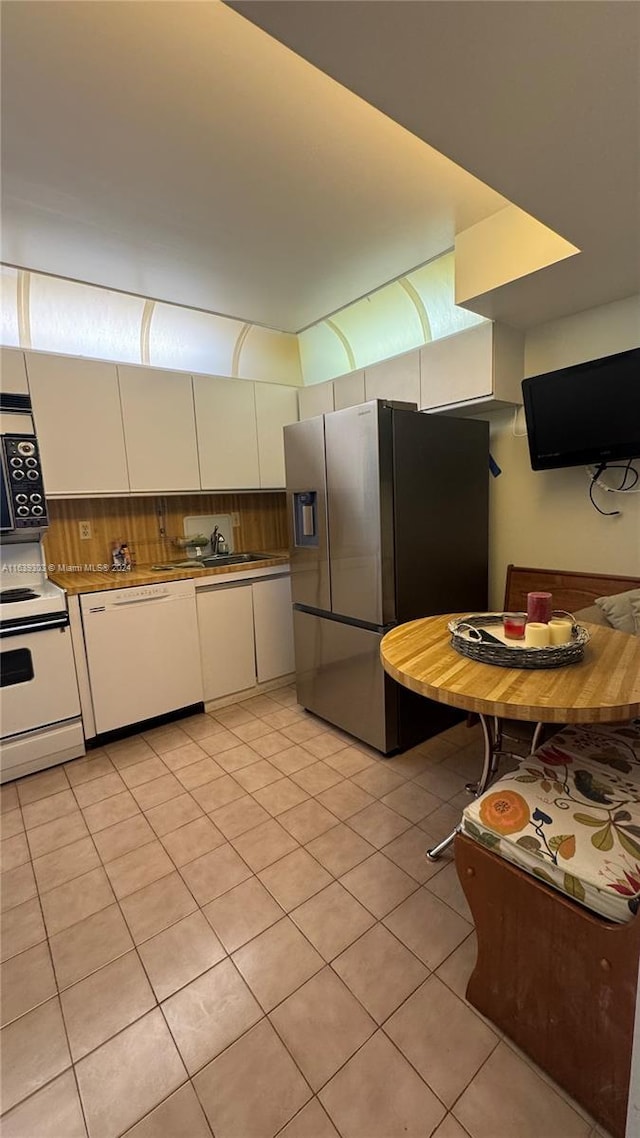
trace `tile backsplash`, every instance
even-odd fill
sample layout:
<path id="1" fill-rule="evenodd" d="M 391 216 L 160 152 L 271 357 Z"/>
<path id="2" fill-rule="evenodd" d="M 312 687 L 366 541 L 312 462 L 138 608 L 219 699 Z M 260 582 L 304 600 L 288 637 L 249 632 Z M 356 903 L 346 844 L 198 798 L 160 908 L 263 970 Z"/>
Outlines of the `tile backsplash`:
<path id="1" fill-rule="evenodd" d="M 186 554 L 174 544 L 174 539 L 184 537 L 184 516 L 218 514 L 237 514 L 240 524 L 232 531 L 236 551 L 269 551 L 287 548 L 286 498 L 284 492 L 204 495 L 142 496 L 48 500 L 50 525 L 44 540 L 47 561 L 57 566 L 110 563 L 113 542 L 126 540 L 136 564 L 147 564 L 165 560 L 174 560 Z M 91 536 L 85 539 L 80 536 L 81 522 L 88 522 Z"/>

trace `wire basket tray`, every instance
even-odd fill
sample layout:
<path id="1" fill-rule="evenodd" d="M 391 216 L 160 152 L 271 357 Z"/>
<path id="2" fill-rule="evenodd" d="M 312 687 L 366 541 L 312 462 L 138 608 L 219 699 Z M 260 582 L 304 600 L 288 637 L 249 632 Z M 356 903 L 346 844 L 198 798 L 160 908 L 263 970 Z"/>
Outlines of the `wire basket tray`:
<path id="1" fill-rule="evenodd" d="M 502 667 L 528 669 L 556 668 L 579 662 L 583 658 L 585 647 L 591 638 L 586 627 L 578 625 L 571 614 L 562 613 L 572 618 L 572 640 L 565 644 L 542 647 L 530 647 L 520 646 L 513 642 L 502 642 L 503 614 L 486 613 L 457 618 L 448 623 L 448 628 L 451 633 L 451 646 L 462 655 L 479 662 Z M 500 638 L 494 643 L 498 630 Z"/>

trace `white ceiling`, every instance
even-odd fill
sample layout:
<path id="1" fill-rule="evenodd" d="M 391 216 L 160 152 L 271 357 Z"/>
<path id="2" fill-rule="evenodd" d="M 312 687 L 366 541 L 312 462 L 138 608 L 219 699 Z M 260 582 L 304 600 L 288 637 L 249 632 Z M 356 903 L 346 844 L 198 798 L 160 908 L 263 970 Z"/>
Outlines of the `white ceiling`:
<path id="1" fill-rule="evenodd" d="M 485 315 L 526 326 L 640 292 L 640 4 L 603 0 L 380 0 L 239 0 L 228 8 L 212 0 L 144 0 L 78 2 L 3 0 L 2 8 L 3 261 L 296 331 L 451 247 L 457 233 L 512 201 L 582 249 L 581 254 L 494 290 L 469 305 Z"/>
<path id="2" fill-rule="evenodd" d="M 401 2 L 239 0 L 231 6 L 430 144 L 580 248 L 581 254 L 490 292 L 469 307 L 516 325 L 527 326 L 637 293 L 640 287 L 640 4 L 603 0 L 464 0 Z"/>
<path id="3" fill-rule="evenodd" d="M 224 5 L 209 0 L 168 2 L 8 2 L 2 4 L 3 261 L 12 264 L 217 312 L 295 332 L 452 246 L 457 232 L 505 207 L 504 198 Z M 463 110 L 472 131 L 476 112 L 471 105 Z M 445 87 L 436 97 L 441 107 L 448 97 Z"/>

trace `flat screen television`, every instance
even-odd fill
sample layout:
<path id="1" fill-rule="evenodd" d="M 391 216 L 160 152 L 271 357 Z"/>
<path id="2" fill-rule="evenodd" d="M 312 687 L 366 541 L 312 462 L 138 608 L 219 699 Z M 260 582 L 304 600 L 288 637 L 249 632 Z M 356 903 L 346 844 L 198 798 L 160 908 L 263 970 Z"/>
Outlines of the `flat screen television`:
<path id="1" fill-rule="evenodd" d="M 525 379 L 522 384 L 531 465 L 534 470 L 607 463 L 628 460 L 640 456 L 640 347 L 610 356 Z"/>

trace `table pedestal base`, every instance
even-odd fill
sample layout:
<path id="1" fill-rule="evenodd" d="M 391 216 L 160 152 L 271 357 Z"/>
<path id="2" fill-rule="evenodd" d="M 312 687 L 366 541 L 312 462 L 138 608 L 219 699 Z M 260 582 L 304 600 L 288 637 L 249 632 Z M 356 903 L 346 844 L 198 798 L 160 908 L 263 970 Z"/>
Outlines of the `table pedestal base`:
<path id="1" fill-rule="evenodd" d="M 502 725 L 499 717 L 492 717 L 479 714 L 484 738 L 484 749 L 483 766 L 480 778 L 477 783 L 468 783 L 466 789 L 476 797 L 480 796 L 487 788 L 496 775 L 502 744 Z M 437 860 L 443 851 L 450 846 L 461 827 L 457 826 L 446 838 L 427 851 L 426 856 L 428 860 Z"/>

